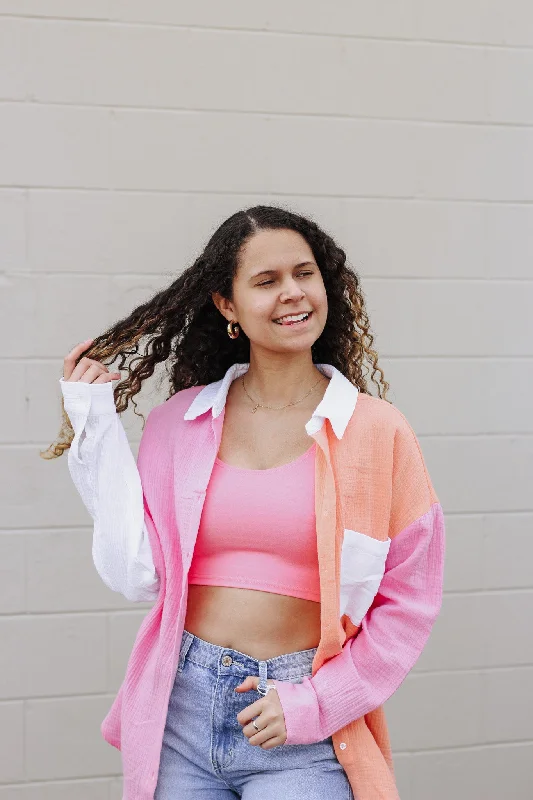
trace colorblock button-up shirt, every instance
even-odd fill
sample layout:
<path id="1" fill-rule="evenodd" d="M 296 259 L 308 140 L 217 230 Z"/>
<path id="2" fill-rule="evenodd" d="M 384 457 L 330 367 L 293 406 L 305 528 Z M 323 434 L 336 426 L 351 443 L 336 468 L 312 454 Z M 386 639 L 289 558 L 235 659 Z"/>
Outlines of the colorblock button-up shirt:
<path id="1" fill-rule="evenodd" d="M 321 594 L 321 637 L 313 663 L 313 675 L 299 684 L 275 681 L 288 730 L 285 745 L 318 742 L 332 735 L 336 753 L 359 800 L 398 800 L 383 704 L 404 679 L 422 652 L 441 604 L 444 551 L 444 519 L 415 436 L 404 416 L 390 403 L 360 392 L 341 372 L 329 364 L 316 365 L 331 380 L 322 399 L 306 425 L 307 434 L 317 441 L 315 485 L 318 559 Z M 122 750 L 125 800 L 151 800 L 155 787 L 168 701 L 176 669 L 187 604 L 187 578 L 209 479 L 220 443 L 228 390 L 233 380 L 246 372 L 250 364 L 234 364 L 218 382 L 179 391 L 148 414 L 136 463 L 114 405 L 112 384 L 90 384 L 60 380 L 66 409 L 76 434 L 67 455 L 71 476 L 94 522 L 93 559 L 103 582 L 133 601 L 152 600 L 155 604 L 141 624 L 121 688 L 101 727 L 105 739 Z"/>

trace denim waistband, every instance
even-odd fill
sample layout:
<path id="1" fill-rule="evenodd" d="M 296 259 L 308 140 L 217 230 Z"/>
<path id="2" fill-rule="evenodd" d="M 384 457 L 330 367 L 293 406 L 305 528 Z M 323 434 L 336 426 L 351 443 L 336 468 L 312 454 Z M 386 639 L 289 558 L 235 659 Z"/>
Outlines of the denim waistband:
<path id="1" fill-rule="evenodd" d="M 271 679 L 284 680 L 292 680 L 312 675 L 312 663 L 317 647 L 280 655 L 266 660 L 260 660 L 234 649 L 217 645 L 202 639 L 184 629 L 181 642 L 178 669 L 182 669 L 186 659 L 190 660 L 196 664 L 212 670 L 216 673 L 233 674 L 237 676 L 258 675 Z"/>

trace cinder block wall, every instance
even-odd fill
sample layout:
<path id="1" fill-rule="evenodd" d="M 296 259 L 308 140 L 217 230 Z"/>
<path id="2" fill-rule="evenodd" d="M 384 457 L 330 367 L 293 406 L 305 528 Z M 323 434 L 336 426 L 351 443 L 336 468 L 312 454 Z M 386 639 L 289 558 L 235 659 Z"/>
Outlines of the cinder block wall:
<path id="1" fill-rule="evenodd" d="M 532 480 L 533 302 L 533 6 L 527 0 L 366 2 L 175 3 L 170 0 L 0 0 L 0 338 L 2 350 L 0 605 L 0 800 L 116 800 L 121 797 L 120 755 L 100 738 L 99 726 L 120 683 L 134 636 L 146 609 L 106 590 L 92 566 L 90 520 L 68 476 L 66 457 L 47 463 L 37 456 L 58 432 L 62 357 L 78 341 L 97 334 L 189 263 L 217 224 L 239 206 L 277 200 L 314 215 L 338 238 L 362 277 L 381 361 L 395 402 L 415 427 L 448 521 L 446 591 L 442 613 L 420 662 L 387 705 L 401 794 L 407 800 L 531 798 L 533 791 Z M 136 417 L 124 415 L 134 452 L 141 432 Z M 147 386 L 145 408 L 160 400 Z"/>

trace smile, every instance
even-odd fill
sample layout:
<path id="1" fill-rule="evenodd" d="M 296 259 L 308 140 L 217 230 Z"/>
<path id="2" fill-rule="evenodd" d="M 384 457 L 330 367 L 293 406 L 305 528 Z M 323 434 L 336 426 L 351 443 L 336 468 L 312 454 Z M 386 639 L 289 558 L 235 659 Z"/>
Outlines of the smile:
<path id="1" fill-rule="evenodd" d="M 280 318 L 273 320 L 276 324 L 283 326 L 298 326 L 302 325 L 310 319 L 312 312 L 304 312 L 297 315 L 286 315 Z"/>

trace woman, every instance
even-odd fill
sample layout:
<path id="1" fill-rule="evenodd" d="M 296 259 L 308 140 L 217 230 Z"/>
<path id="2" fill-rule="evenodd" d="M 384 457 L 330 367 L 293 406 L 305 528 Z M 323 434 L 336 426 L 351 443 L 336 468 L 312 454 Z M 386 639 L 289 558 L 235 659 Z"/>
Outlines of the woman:
<path id="1" fill-rule="evenodd" d="M 345 253 L 313 221 L 275 206 L 259 206 L 235 213 L 218 228 L 199 257 L 177 280 L 96 339 L 80 343 L 66 357 L 61 385 L 66 413 L 59 441 L 43 457 L 53 457 L 68 448 L 71 475 L 94 521 L 93 560 L 104 582 L 132 600 L 156 601 L 139 630 L 122 687 L 102 727 L 104 737 L 123 752 L 125 800 L 215 797 L 318 799 L 333 791 L 341 798 L 398 798 L 382 706 L 418 659 L 441 605 L 444 540 L 442 514 L 415 437 L 404 417 L 385 398 L 388 386 L 378 365 L 358 277 L 347 267 Z M 168 399 L 148 414 L 136 465 L 118 415 L 161 361 L 166 365 L 172 390 Z M 132 355 L 128 376 L 113 390 L 111 381 L 122 377 L 105 366 L 120 357 L 119 370 Z M 367 360 L 380 397 L 370 395 L 365 377 Z"/>

